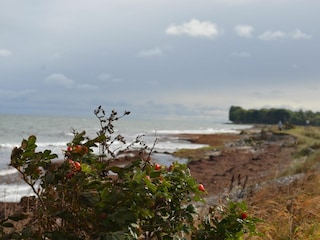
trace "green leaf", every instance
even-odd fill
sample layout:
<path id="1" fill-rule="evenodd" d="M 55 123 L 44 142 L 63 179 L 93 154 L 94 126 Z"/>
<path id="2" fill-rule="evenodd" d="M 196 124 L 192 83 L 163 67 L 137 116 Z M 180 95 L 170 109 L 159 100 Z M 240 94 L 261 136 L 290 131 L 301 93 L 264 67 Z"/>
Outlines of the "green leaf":
<path id="1" fill-rule="evenodd" d="M 110 169 L 111 171 L 118 174 L 122 172 L 123 172 L 123 168 L 121 167 L 116 166 L 112 166 Z"/>
<path id="2" fill-rule="evenodd" d="M 29 215 L 21 213 L 17 213 L 17 214 L 10 215 L 8 218 L 14 221 L 18 221 L 23 220 L 29 217 L 27 216 Z"/>
<path id="3" fill-rule="evenodd" d="M 189 204 L 186 209 L 187 212 L 192 213 L 196 213 L 196 210 L 193 204 Z"/>
<path id="4" fill-rule="evenodd" d="M 3 225 L 1 226 L 9 228 L 13 228 L 15 226 L 11 223 L 9 222 L 5 222 L 1 224 Z"/>
<path id="5" fill-rule="evenodd" d="M 44 158 L 50 157 L 49 156 L 51 152 L 51 150 L 45 150 L 42 155 L 43 157 Z"/>
<path id="6" fill-rule="evenodd" d="M 26 149 L 28 144 L 28 141 L 25 139 L 23 139 L 21 143 L 21 147 L 22 149 Z"/>
<path id="7" fill-rule="evenodd" d="M 34 145 L 36 141 L 36 136 L 32 135 L 30 137 L 29 135 L 28 141 L 28 145 Z"/>
<path id="8" fill-rule="evenodd" d="M 72 143 L 76 144 L 80 144 L 82 140 L 83 142 L 84 138 L 84 137 L 86 133 L 85 131 L 80 132 L 82 133 L 78 133 L 75 135 L 73 140 Z"/>
<path id="9" fill-rule="evenodd" d="M 149 181 L 146 181 L 146 185 L 147 187 L 152 193 L 156 193 L 157 189 L 157 186 Z"/>
<path id="10" fill-rule="evenodd" d="M 152 178 L 156 178 L 160 176 L 161 174 L 161 172 L 159 171 L 154 171 L 150 173 L 150 177 Z"/>

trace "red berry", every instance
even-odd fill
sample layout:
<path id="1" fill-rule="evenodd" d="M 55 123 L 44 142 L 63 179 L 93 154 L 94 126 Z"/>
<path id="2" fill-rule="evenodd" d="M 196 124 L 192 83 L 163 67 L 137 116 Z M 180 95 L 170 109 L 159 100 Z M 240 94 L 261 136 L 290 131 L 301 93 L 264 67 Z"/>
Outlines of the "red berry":
<path id="1" fill-rule="evenodd" d="M 71 152 L 72 151 L 72 147 L 70 146 L 68 146 L 67 151 Z"/>
<path id="2" fill-rule="evenodd" d="M 73 152 L 76 153 L 77 153 L 77 154 L 81 152 L 82 148 L 82 146 L 80 145 L 76 145 L 75 147 L 74 145 Z"/>
<path id="3" fill-rule="evenodd" d="M 204 188 L 203 184 L 199 184 L 198 189 L 203 192 L 205 192 L 205 188 Z"/>
<path id="4" fill-rule="evenodd" d="M 155 166 L 155 170 L 160 170 L 161 169 L 161 165 L 157 164 Z"/>
<path id="5" fill-rule="evenodd" d="M 240 217 L 242 219 L 246 219 L 247 217 L 247 213 L 242 213 Z"/>
<path id="6" fill-rule="evenodd" d="M 147 174 L 145 178 L 149 181 L 151 181 L 150 175 L 149 177 Z"/>
<path id="7" fill-rule="evenodd" d="M 76 171 L 80 171 L 81 169 L 81 164 L 78 162 L 74 162 L 74 166 Z"/>

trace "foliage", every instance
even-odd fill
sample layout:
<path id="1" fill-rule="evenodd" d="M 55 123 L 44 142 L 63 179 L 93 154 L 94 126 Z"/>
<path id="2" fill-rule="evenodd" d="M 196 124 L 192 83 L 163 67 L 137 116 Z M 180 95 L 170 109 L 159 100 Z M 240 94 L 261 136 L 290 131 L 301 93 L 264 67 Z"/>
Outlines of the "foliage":
<path id="1" fill-rule="evenodd" d="M 293 124 L 294 125 L 307 125 L 320 126 L 320 112 L 304 111 L 301 110 L 297 111 L 293 111 L 286 109 L 280 108 L 276 108 L 266 109 L 264 108 L 259 110 L 255 109 L 250 109 L 246 110 L 238 106 L 231 106 L 229 110 L 229 120 L 235 123 L 246 123 L 269 124 L 275 124 L 281 121 L 289 127 Z"/>
<path id="2" fill-rule="evenodd" d="M 36 210 L 28 214 L 22 213 L 11 216 L 0 222 L 0 239 L 137 239 L 184 239 L 188 236 L 193 235 L 200 239 L 197 234 L 192 234 L 195 230 L 194 225 L 196 214 L 196 210 L 193 204 L 196 201 L 203 201 L 202 194 L 206 192 L 203 185 L 196 182 L 185 164 L 174 163 L 168 167 L 159 165 L 150 161 L 150 154 L 142 155 L 136 160 L 125 166 L 117 166 L 116 161 L 118 154 L 138 145 L 140 151 L 150 150 L 139 136 L 132 144 L 127 144 L 125 139 L 120 135 L 114 136 L 114 122 L 130 113 L 126 112 L 120 116 L 113 110 L 108 118 L 103 109 L 100 107 L 94 112 L 100 123 L 100 129 L 94 138 L 87 137 L 85 131 L 79 132 L 73 131 L 74 135 L 72 141 L 68 143 L 64 153 L 64 158 L 62 162 L 52 161 L 58 156 L 49 150 L 37 153 L 36 136 L 32 136 L 22 141 L 21 146 L 13 149 L 11 159 L 11 165 L 17 169 L 26 183 L 30 186 L 37 197 L 38 206 Z M 231 225 L 221 225 L 221 228 L 230 229 L 239 235 L 243 234 L 241 225 L 249 225 L 246 219 L 230 218 L 238 211 L 230 204 L 230 213 L 226 217 Z M 15 231 L 13 223 L 29 218 L 30 220 L 21 231 Z M 114 142 L 123 142 L 123 149 L 111 150 Z M 199 226 L 199 232 L 210 231 L 205 224 Z M 236 225 L 231 224 L 234 220 Z"/>
<path id="3" fill-rule="evenodd" d="M 228 201 L 227 205 L 222 204 L 218 206 L 211 207 L 209 210 L 209 214 L 202 220 L 202 224 L 193 234 L 193 239 L 198 240 L 204 240 L 208 239 L 213 240 L 227 239 L 229 240 L 242 239 L 242 236 L 247 233 L 250 235 L 257 235 L 255 224 L 261 220 L 249 216 L 247 212 L 247 206 L 245 202 L 232 202 Z"/>

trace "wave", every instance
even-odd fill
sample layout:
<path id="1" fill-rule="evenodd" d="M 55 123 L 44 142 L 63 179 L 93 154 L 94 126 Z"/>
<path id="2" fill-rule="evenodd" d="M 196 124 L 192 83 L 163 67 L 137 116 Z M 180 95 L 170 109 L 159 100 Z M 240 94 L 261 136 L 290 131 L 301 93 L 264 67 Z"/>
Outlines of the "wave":
<path id="1" fill-rule="evenodd" d="M 37 142 L 36 144 L 39 148 L 50 147 L 66 147 L 67 142 Z M 14 149 L 12 148 L 17 147 L 21 145 L 21 143 L 2 143 L 1 145 L 0 143 L 0 148 Z"/>
<path id="2" fill-rule="evenodd" d="M 18 171 L 14 168 L 10 168 L 6 169 L 0 170 L 0 176 L 6 176 L 18 173 Z"/>
<path id="3" fill-rule="evenodd" d="M 35 195 L 30 187 L 31 186 L 29 186 L 25 184 L 3 184 L 5 185 L 0 185 L 0 202 L 20 202 L 21 198 L 24 196 L 28 196 Z"/>
<path id="4" fill-rule="evenodd" d="M 147 134 L 151 135 L 150 134 L 169 135 L 188 134 L 210 134 L 229 133 L 240 133 L 241 129 L 245 129 L 244 128 L 238 129 L 219 129 L 207 128 L 209 129 L 187 130 L 155 130 L 151 131 Z"/>

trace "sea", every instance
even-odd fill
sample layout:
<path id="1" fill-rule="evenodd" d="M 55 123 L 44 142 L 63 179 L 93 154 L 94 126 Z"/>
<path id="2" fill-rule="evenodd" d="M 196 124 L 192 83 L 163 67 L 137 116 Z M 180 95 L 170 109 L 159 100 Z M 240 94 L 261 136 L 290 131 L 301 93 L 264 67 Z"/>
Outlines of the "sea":
<path id="1" fill-rule="evenodd" d="M 37 151 L 42 151 L 48 149 L 57 154 L 63 160 L 63 152 L 66 148 L 66 144 L 72 141 L 74 131 L 79 132 L 86 131 L 86 135 L 91 138 L 95 137 L 100 128 L 100 122 L 94 115 L 90 118 L 80 117 L 44 116 L 22 115 L 14 115 L 0 114 L 0 202 L 19 202 L 22 196 L 26 196 L 33 195 L 31 188 L 21 181 L 11 181 L 17 175 L 17 171 L 9 165 L 11 152 L 14 147 L 20 147 L 22 139 L 26 139 L 31 135 L 37 136 Z M 192 149 L 206 146 L 202 144 L 193 144 L 184 140 L 179 139 L 177 135 L 182 133 L 199 134 L 230 133 L 236 133 L 244 129 L 253 127 L 249 125 L 237 125 L 226 122 L 219 122 L 204 120 L 143 120 L 131 119 L 129 115 L 114 122 L 114 134 L 110 137 L 114 137 L 119 134 L 123 136 L 126 140 L 126 145 L 116 141 L 112 146 L 112 150 L 117 151 L 124 148 L 135 140 L 139 135 L 149 148 L 153 148 L 152 158 L 160 164 L 169 165 L 174 161 L 187 161 L 184 159 L 178 159 L 167 153 L 171 153 L 179 149 L 185 148 Z M 138 148 L 137 144 L 132 148 Z"/>

